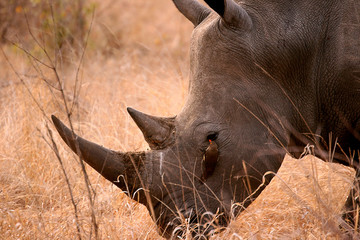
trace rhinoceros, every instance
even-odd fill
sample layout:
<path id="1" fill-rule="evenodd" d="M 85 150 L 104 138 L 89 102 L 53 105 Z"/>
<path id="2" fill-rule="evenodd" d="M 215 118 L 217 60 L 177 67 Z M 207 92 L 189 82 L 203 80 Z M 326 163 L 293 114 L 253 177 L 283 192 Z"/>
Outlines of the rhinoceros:
<path id="1" fill-rule="evenodd" d="M 181 225 L 185 220 L 196 233 L 203 231 L 205 235 L 211 233 L 212 225 L 225 226 L 233 215 L 248 204 L 261 189 L 264 174 L 269 171 L 277 172 L 286 153 L 298 156 L 307 144 L 316 145 L 315 153 L 325 160 L 331 158 L 345 164 L 358 163 L 360 142 L 360 0 L 299 0 L 265 1 L 245 0 L 239 2 L 232 0 L 206 0 L 208 7 L 195 0 L 172 0 L 178 9 L 194 26 L 190 48 L 190 80 L 188 97 L 180 113 L 174 117 L 155 117 L 128 107 L 128 112 L 142 132 L 151 150 L 139 152 L 117 152 L 88 141 L 76 135 L 53 115 L 54 125 L 67 145 L 86 162 L 108 180 L 130 195 L 136 194 L 136 200 L 147 207 L 162 236 L 169 238 L 181 235 Z"/>

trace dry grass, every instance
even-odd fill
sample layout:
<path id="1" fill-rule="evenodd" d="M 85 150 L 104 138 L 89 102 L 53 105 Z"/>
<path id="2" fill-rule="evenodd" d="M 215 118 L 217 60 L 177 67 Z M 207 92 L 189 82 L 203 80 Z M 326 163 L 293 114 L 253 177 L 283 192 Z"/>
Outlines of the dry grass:
<path id="1" fill-rule="evenodd" d="M 138 150 L 146 147 L 141 134 L 126 112 L 126 105 L 155 115 L 168 116 L 176 114 L 183 104 L 187 89 L 188 47 L 191 27 L 176 10 L 171 1 L 160 0 L 155 3 L 148 1 L 122 1 L 99 1 L 98 7 L 83 68 L 80 73 L 81 85 L 78 104 L 73 114 L 75 118 L 82 121 L 75 123 L 75 129 L 85 137 L 116 150 Z M 73 207 L 63 174 L 54 154 L 41 137 L 46 134 L 45 123 L 51 125 L 34 102 L 24 86 L 15 75 L 0 53 L 1 72 L 0 85 L 0 228 L 0 239 L 77 239 Z M 155 227 L 144 207 L 131 200 L 89 168 L 88 169 L 92 185 L 96 192 L 95 207 L 101 239 L 158 239 Z M 5 52 L 16 69 L 22 76 L 48 118 L 52 113 L 65 120 L 67 118 L 58 92 L 52 92 L 33 69 L 29 61 L 23 54 L 12 47 L 2 46 Z M 64 165 L 69 177 L 79 212 L 82 236 L 88 238 L 95 233 L 90 233 L 91 219 L 88 199 L 80 166 L 75 157 L 64 145 L 60 145 L 60 153 L 64 160 Z M 66 68 L 60 69 L 68 99 L 72 100 L 77 64 L 76 60 Z M 53 80 L 53 75 L 48 72 L 44 74 Z M 57 143 L 61 143 L 60 139 L 54 134 Z"/>
<path id="2" fill-rule="evenodd" d="M 219 235 L 227 238 L 238 239 L 240 235 L 244 239 L 342 239 L 346 237 L 344 229 L 340 230 L 338 226 L 346 224 L 342 219 L 343 208 L 353 183 L 355 176 L 355 169 L 334 163 L 327 163 L 311 155 L 306 156 L 299 160 L 292 158 L 287 154 L 283 163 L 276 175 L 265 189 L 247 209 L 242 212 L 238 218 L 229 225 L 228 229 Z"/>
<path id="3" fill-rule="evenodd" d="M 130 106 L 145 112 L 162 116 L 172 116 L 180 110 L 187 93 L 188 59 L 189 42 L 192 26 L 176 10 L 171 1 L 167 0 L 147 1 L 136 0 L 104 1 L 99 2 L 83 66 L 80 72 L 80 90 L 73 113 L 76 131 L 86 138 L 116 150 L 138 150 L 147 148 L 141 134 L 126 112 L 126 107 Z M 1 53 L 0 58 L 1 73 L 0 83 L 0 239 L 73 239 L 77 238 L 74 210 L 62 170 L 53 152 L 43 139 L 47 137 L 46 124 L 52 125 L 47 118 L 53 113 L 62 119 L 66 119 L 65 111 L 58 91 L 51 90 L 34 69 L 25 55 L 12 47 L 3 46 L 4 51 L 27 85 L 22 84 Z M 95 210 L 99 227 L 99 235 L 101 239 L 159 239 L 158 235 L 146 209 L 132 200 L 97 174 L 92 169 L 88 168 L 91 183 L 96 192 L 95 203 Z M 80 165 L 75 157 L 64 145 L 60 143 L 59 148 L 78 209 L 82 237 L 87 238 L 95 237 L 91 228 L 91 211 Z M 78 60 L 74 58 L 73 62 L 59 69 L 63 80 L 67 99 L 72 102 Z M 51 72 L 44 72 L 51 83 L 55 85 L 54 77 Z M 55 133 L 55 142 L 63 143 Z M 30 95 L 25 86 L 27 86 L 34 99 Z"/>

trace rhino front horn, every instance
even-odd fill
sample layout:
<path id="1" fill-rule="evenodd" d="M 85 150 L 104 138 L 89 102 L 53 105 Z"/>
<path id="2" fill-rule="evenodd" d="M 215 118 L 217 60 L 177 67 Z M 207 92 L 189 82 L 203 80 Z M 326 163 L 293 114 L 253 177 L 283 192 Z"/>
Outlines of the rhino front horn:
<path id="1" fill-rule="evenodd" d="M 174 125 L 174 118 L 162 118 L 148 115 L 138 111 L 132 108 L 127 108 L 127 110 L 130 115 L 142 132 L 146 141 L 147 141 L 151 149 L 163 149 L 171 145 L 174 141 L 175 126 Z"/>
<path id="2" fill-rule="evenodd" d="M 250 30 L 252 28 L 253 24 L 251 17 L 248 14 L 244 8 L 243 8 L 233 0 L 205 0 L 206 3 L 215 11 L 220 15 L 225 22 L 227 24 L 230 26 L 246 30 Z"/>
<path id="3" fill-rule="evenodd" d="M 131 195 L 139 189 L 146 189 L 151 180 L 145 169 L 148 168 L 152 171 L 153 161 L 156 161 L 156 156 L 151 152 L 132 152 L 126 153 L 116 152 L 86 140 L 78 136 L 71 130 L 64 125 L 59 119 L 52 115 L 52 120 L 58 132 L 67 145 L 81 158 L 104 177 L 123 190 L 128 192 Z M 139 193 L 140 195 L 138 201 L 146 205 L 147 201 L 143 193 Z"/>

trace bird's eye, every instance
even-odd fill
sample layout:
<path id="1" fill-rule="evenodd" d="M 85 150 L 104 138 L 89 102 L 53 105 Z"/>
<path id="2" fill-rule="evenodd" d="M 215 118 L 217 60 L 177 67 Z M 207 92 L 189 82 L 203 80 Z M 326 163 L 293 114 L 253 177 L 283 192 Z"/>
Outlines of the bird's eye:
<path id="1" fill-rule="evenodd" d="M 218 135 L 218 133 L 212 133 L 207 136 L 207 140 L 210 141 L 208 140 L 215 141 L 217 139 Z"/>

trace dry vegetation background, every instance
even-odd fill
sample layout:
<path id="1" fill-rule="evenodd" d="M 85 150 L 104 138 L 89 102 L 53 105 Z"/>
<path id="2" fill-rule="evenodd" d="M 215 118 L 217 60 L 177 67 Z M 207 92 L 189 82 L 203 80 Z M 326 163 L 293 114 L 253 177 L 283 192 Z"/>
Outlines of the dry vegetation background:
<path id="1" fill-rule="evenodd" d="M 63 120 L 67 119 L 61 93 L 58 89 L 62 86 L 72 115 L 75 131 L 86 138 L 115 150 L 139 150 L 147 148 L 142 136 L 126 112 L 126 107 L 130 106 L 147 113 L 162 116 L 171 116 L 177 113 L 183 104 L 187 93 L 188 61 L 189 42 L 192 26 L 175 8 L 170 0 L 145 1 L 141 0 L 101 0 L 53 1 L 52 11 L 46 0 L 0 1 L 0 35 L 1 39 L 0 68 L 0 239 L 77 239 L 79 230 L 82 238 L 88 239 L 96 236 L 92 220 L 92 209 L 96 217 L 99 239 L 160 239 L 146 209 L 130 199 L 88 167 L 89 178 L 95 195 L 91 194 L 95 204 L 92 208 L 80 164 L 75 156 L 64 145 L 55 132 L 54 135 L 77 208 L 78 221 L 75 217 L 74 207 L 62 168 L 52 149 L 47 125 L 54 131 L 49 117 L 52 113 Z M 52 70 L 43 64 L 56 64 L 60 83 Z M 50 57 L 50 61 L 41 47 L 45 46 Z M 80 59 L 86 42 L 86 50 L 83 60 Z M 36 58 L 29 57 L 25 51 Z M 87 37 L 91 25 L 91 33 Z"/>
<path id="2" fill-rule="evenodd" d="M 63 6 L 54 6 L 53 12 L 64 11 L 55 20 L 65 28 L 64 39 L 62 49 L 65 53 L 59 56 L 58 69 L 69 105 L 75 103 L 72 114 L 75 130 L 88 139 L 116 150 L 138 150 L 146 148 L 142 135 L 126 112 L 126 107 L 130 106 L 145 112 L 162 116 L 171 116 L 177 113 L 181 107 L 187 92 L 188 58 L 189 40 L 192 27 L 177 11 L 170 0 L 147 1 L 139 0 L 109 0 L 89 1 L 82 2 L 88 10 L 83 12 L 85 21 L 84 39 L 92 19 L 92 7 L 96 7 L 95 13 L 83 63 L 76 82 L 76 77 L 80 54 L 76 52 L 81 46 L 81 41 L 71 43 L 72 33 L 81 30 L 71 25 L 67 17 L 75 15 L 71 4 Z M 77 231 L 73 206 L 61 167 L 54 153 L 42 137 L 48 138 L 46 123 L 54 130 L 48 118 L 53 114 L 64 120 L 67 120 L 60 92 L 48 85 L 59 86 L 52 71 L 26 56 L 24 52 L 3 40 L 2 49 L 20 77 L 14 73 L 4 55 L 0 51 L 0 228 L 0 239 L 77 239 Z M 159 239 L 158 235 L 146 209 L 130 199 L 118 189 L 107 182 L 88 166 L 88 171 L 93 188 L 96 192 L 94 207 L 99 227 L 99 239 Z M 28 9 L 18 7 L 22 2 L 12 8 L 0 2 L 2 21 L 9 21 L 6 37 L 28 50 L 44 62 L 48 62 L 42 51 L 28 32 L 25 19 L 25 11 L 31 29 L 35 37 L 46 43 L 52 59 L 55 59 L 52 26 L 44 26 L 42 21 L 53 21 L 46 1 L 29 1 Z M 78 211 L 81 234 L 84 238 L 94 237 L 89 200 L 80 165 L 75 157 L 62 143 L 58 136 L 54 134 L 68 176 Z M 34 66 L 42 70 L 35 71 Z M 60 64 L 61 57 L 65 64 Z"/>

